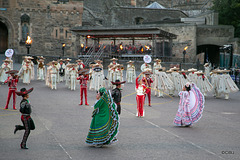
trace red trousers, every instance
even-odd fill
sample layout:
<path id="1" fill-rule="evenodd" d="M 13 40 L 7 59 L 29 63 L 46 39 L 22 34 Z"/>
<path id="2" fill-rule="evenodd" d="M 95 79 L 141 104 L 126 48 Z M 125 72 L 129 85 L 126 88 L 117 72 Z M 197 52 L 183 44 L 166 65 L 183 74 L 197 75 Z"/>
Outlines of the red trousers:
<path id="1" fill-rule="evenodd" d="M 148 97 L 149 106 L 151 106 L 151 89 L 146 89 L 146 91 L 145 98 L 147 94 Z"/>
<path id="2" fill-rule="evenodd" d="M 144 104 L 145 96 L 143 95 L 138 95 L 136 96 L 137 106 L 137 116 L 140 117 L 144 116 L 144 113 L 143 115 L 144 111 Z"/>
<path id="3" fill-rule="evenodd" d="M 7 98 L 7 102 L 5 108 L 6 109 L 8 109 L 9 102 L 12 94 L 13 94 L 13 109 L 16 110 L 16 92 L 15 94 L 16 88 L 9 88 L 8 97 Z"/>
<path id="4" fill-rule="evenodd" d="M 80 86 L 80 97 L 81 101 L 80 104 L 83 104 L 83 91 L 85 95 L 85 104 L 88 105 L 87 100 L 87 88 L 81 88 Z"/>

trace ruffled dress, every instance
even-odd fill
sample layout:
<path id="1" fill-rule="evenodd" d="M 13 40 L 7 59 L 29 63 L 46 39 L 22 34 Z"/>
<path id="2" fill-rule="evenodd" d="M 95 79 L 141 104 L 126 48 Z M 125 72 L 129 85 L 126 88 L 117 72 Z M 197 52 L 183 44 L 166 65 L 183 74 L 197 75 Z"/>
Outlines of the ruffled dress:
<path id="1" fill-rule="evenodd" d="M 174 120 L 174 124 L 177 126 L 183 126 L 192 125 L 192 124 L 197 122 L 202 116 L 203 108 L 204 110 L 204 105 L 205 101 L 204 96 L 200 91 L 195 84 L 192 84 L 192 88 L 189 92 L 187 91 L 181 91 L 179 94 L 180 98 L 179 107 L 176 116 Z"/>
<path id="2" fill-rule="evenodd" d="M 118 133 L 119 123 L 119 119 L 118 114 L 116 110 L 116 105 L 113 101 L 111 97 L 111 93 L 104 88 L 104 93 L 94 106 L 94 110 L 92 115 L 92 119 L 90 127 L 89 132 L 86 139 L 86 143 L 92 145 L 108 145 L 112 143 L 117 141 L 116 137 Z"/>

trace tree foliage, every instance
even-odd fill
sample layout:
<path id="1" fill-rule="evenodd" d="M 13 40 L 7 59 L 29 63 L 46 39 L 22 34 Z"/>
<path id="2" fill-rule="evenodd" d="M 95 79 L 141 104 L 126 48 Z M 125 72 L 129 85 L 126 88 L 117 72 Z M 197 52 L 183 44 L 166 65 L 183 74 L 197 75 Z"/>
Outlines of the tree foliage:
<path id="1" fill-rule="evenodd" d="M 233 25 L 235 28 L 235 37 L 240 37 L 240 0 L 214 0 L 213 3 L 213 10 L 219 13 L 219 24 L 228 25 Z"/>

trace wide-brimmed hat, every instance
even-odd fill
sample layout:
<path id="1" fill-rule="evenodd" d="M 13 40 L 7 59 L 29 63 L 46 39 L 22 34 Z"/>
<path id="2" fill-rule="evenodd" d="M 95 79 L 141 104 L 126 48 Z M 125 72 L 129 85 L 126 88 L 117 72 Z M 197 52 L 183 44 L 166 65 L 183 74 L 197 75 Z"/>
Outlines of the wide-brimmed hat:
<path id="1" fill-rule="evenodd" d="M 190 72 L 196 72 L 198 70 L 194 68 L 192 68 L 187 70 Z"/>
<path id="2" fill-rule="evenodd" d="M 164 67 L 157 67 L 159 68 L 155 68 L 155 70 L 161 71 L 165 71 L 166 68 Z"/>
<path id="3" fill-rule="evenodd" d="M 222 70 L 222 73 L 228 73 L 232 70 L 223 69 L 225 70 Z"/>
<path id="4" fill-rule="evenodd" d="M 36 56 L 40 59 L 46 59 L 42 56 Z"/>
<path id="5" fill-rule="evenodd" d="M 156 61 L 161 62 L 161 59 L 157 59 L 159 58 L 153 60 Z"/>
<path id="6" fill-rule="evenodd" d="M 194 73 L 197 74 L 203 75 L 204 73 L 201 71 L 197 71 L 197 72 Z"/>
<path id="7" fill-rule="evenodd" d="M 78 65 L 76 64 L 69 64 L 65 66 L 71 68 L 73 67 L 76 67 Z"/>
<path id="8" fill-rule="evenodd" d="M 19 72 L 16 70 L 11 70 L 4 73 L 8 74 L 17 74 Z"/>
<path id="9" fill-rule="evenodd" d="M 54 60 L 50 62 L 53 64 L 57 64 L 58 62 Z"/>
<path id="10" fill-rule="evenodd" d="M 24 56 L 25 59 L 35 59 L 33 57 L 29 56 Z"/>
<path id="11" fill-rule="evenodd" d="M 25 89 L 27 88 L 21 88 L 21 90 L 19 91 L 14 92 L 19 96 L 25 95 L 28 94 L 33 91 L 33 88 L 31 88 L 28 90 Z"/>
<path id="12" fill-rule="evenodd" d="M 169 70 L 166 71 L 166 73 L 171 73 L 173 71 L 169 69 Z"/>
<path id="13" fill-rule="evenodd" d="M 209 63 L 205 63 L 204 66 L 204 67 L 209 66 Z"/>
<path id="14" fill-rule="evenodd" d="M 77 60 L 75 61 L 77 62 L 83 62 L 83 61 L 79 59 Z"/>
<path id="15" fill-rule="evenodd" d="M 88 74 L 86 73 L 90 70 L 88 69 L 82 69 L 78 71 L 78 74 Z"/>
<path id="16" fill-rule="evenodd" d="M 126 63 L 134 63 L 134 61 L 131 61 L 131 60 Z"/>
<path id="17" fill-rule="evenodd" d="M 119 59 L 113 58 L 111 59 L 109 59 L 113 61 L 114 59 L 115 61 Z"/>
<path id="18" fill-rule="evenodd" d="M 2 61 L 5 62 L 9 62 L 10 64 L 11 60 L 7 59 L 6 59 Z"/>
<path id="19" fill-rule="evenodd" d="M 63 61 L 70 61 L 72 60 L 68 58 Z"/>
<path id="20" fill-rule="evenodd" d="M 120 80 L 116 80 L 115 82 L 111 81 L 112 84 L 114 85 L 118 85 L 126 83 L 126 81 L 121 82 Z"/>
<path id="21" fill-rule="evenodd" d="M 102 63 L 104 61 L 100 60 L 95 60 L 93 61 L 97 63 L 98 62 Z"/>
<path id="22" fill-rule="evenodd" d="M 177 71 L 181 68 L 174 67 L 169 69 L 172 71 Z"/>
<path id="23" fill-rule="evenodd" d="M 58 60 L 58 62 L 63 62 L 65 60 L 61 58 L 61 59 Z"/>
<path id="24" fill-rule="evenodd" d="M 185 70 L 183 69 L 177 72 L 181 73 L 185 72 L 184 73 L 189 71 L 187 70 Z"/>
<path id="25" fill-rule="evenodd" d="M 44 59 L 38 59 L 40 60 L 36 60 L 39 62 L 44 62 Z"/>
<path id="26" fill-rule="evenodd" d="M 144 70 L 143 73 L 144 74 L 146 75 L 153 74 L 152 71 L 153 70 L 148 68 Z"/>

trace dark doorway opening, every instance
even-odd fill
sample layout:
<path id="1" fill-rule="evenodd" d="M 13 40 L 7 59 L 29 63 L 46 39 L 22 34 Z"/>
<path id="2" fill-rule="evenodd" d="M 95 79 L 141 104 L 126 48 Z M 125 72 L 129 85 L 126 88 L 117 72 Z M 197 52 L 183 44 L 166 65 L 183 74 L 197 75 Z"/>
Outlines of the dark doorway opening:
<path id="1" fill-rule="evenodd" d="M 0 54 L 6 53 L 5 52 L 8 48 L 8 31 L 7 27 L 4 23 L 0 22 Z"/>
<path id="2" fill-rule="evenodd" d="M 214 67 L 218 67 L 220 62 L 220 52 L 219 47 L 221 46 L 213 45 L 201 45 L 197 47 L 197 54 L 204 53 L 204 63 L 209 62 L 211 62 Z"/>

